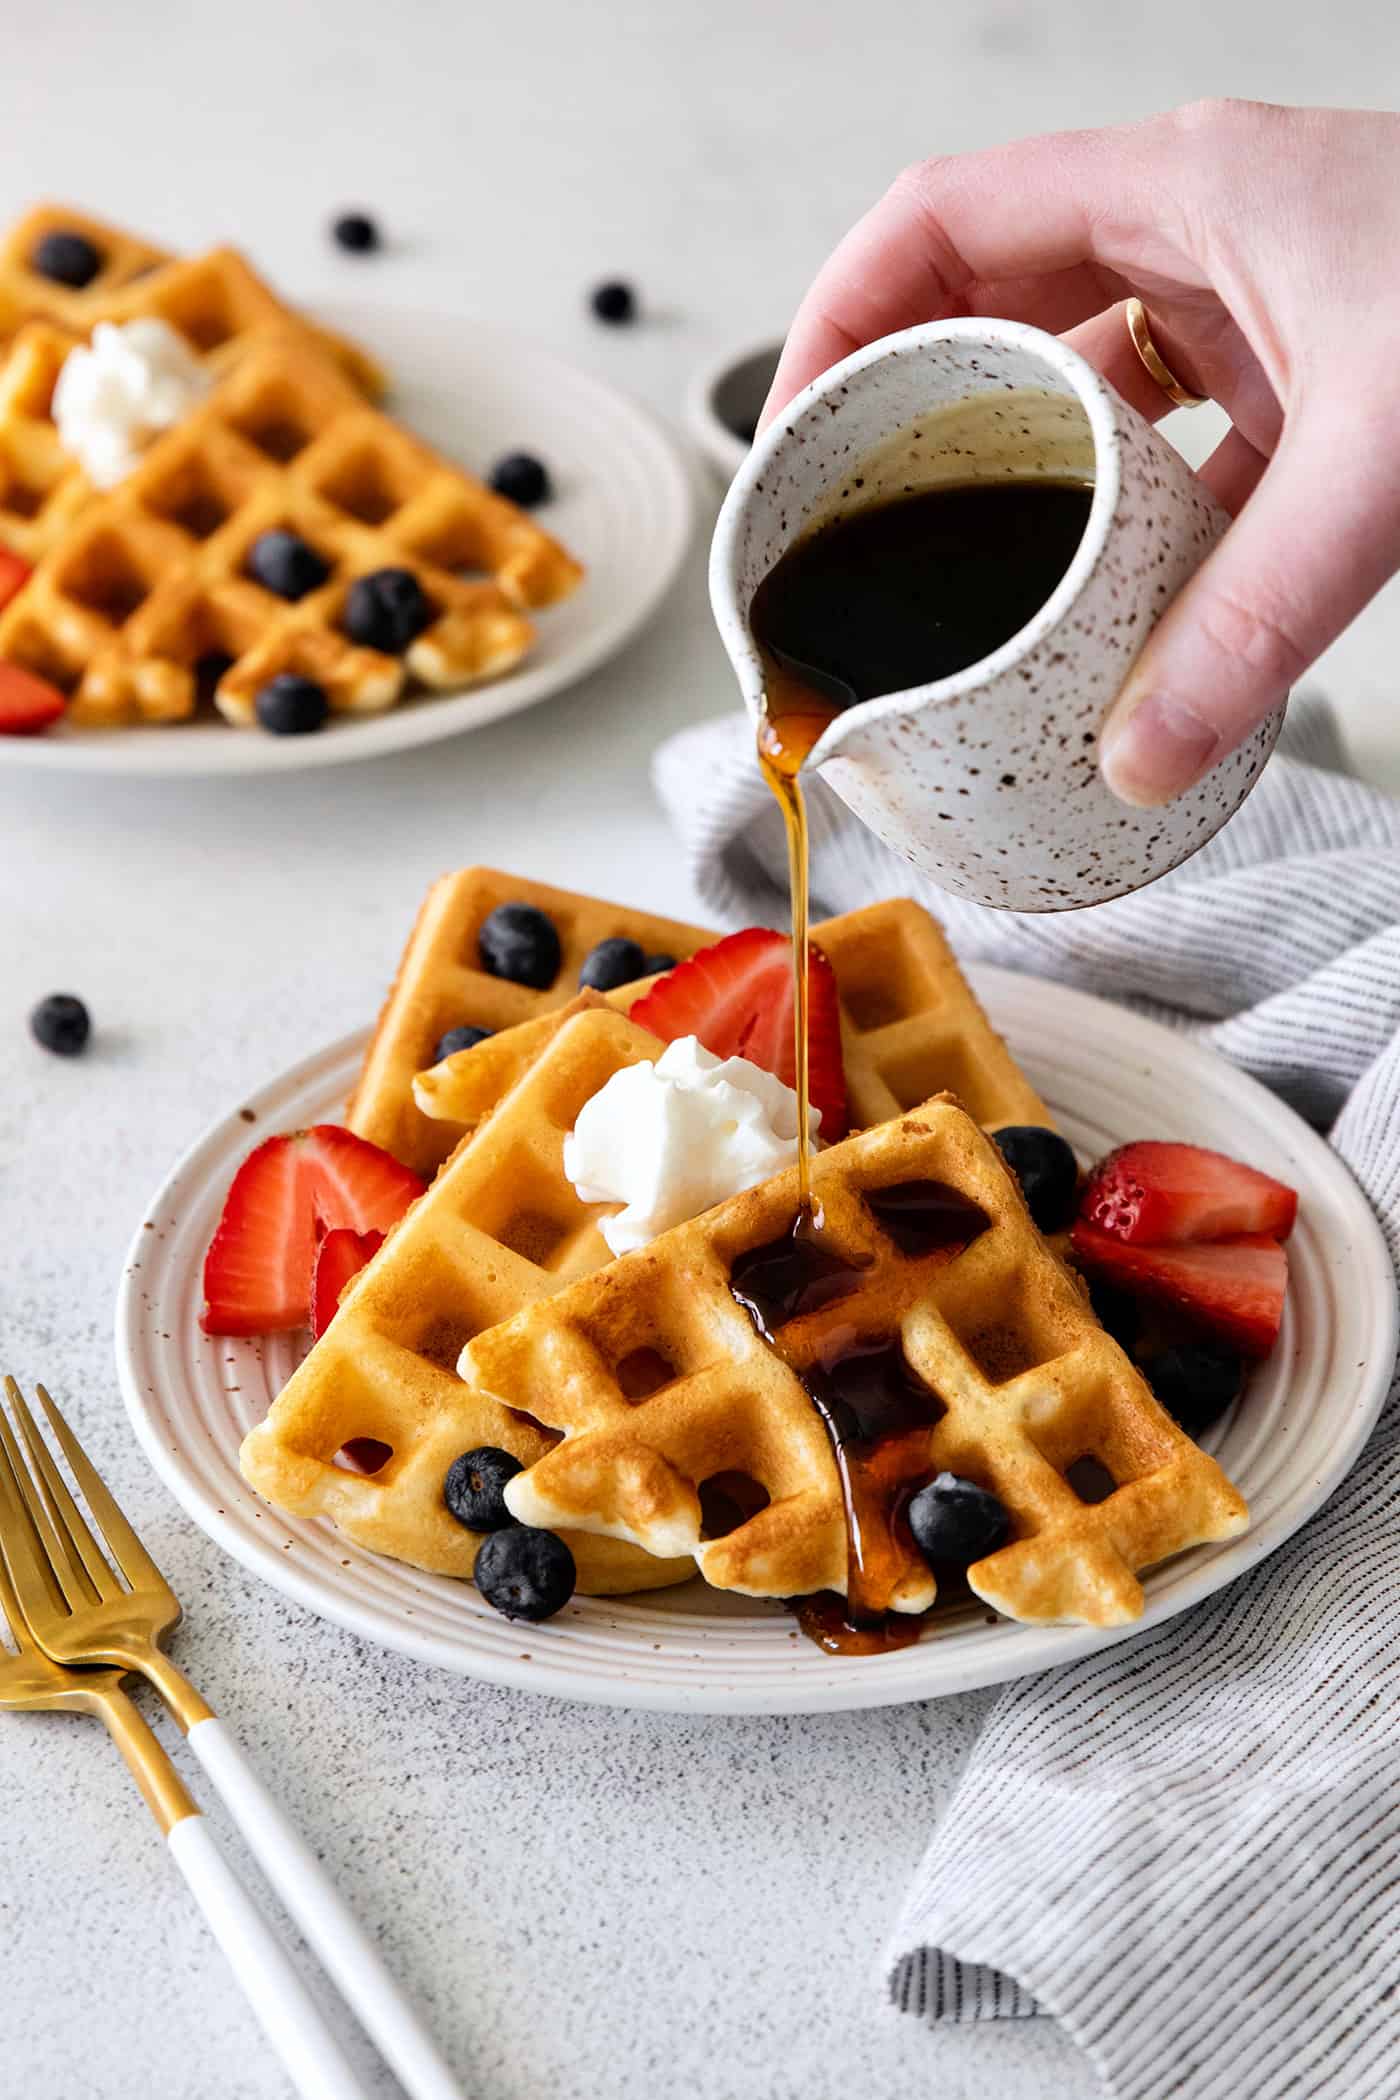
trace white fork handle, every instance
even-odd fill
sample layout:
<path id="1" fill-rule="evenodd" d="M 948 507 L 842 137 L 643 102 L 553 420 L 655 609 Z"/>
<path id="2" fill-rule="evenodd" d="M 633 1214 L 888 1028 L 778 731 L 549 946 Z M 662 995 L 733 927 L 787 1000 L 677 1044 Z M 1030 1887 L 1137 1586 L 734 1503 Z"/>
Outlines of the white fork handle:
<path id="1" fill-rule="evenodd" d="M 463 2100 L 461 2089 L 405 1993 L 393 1979 L 373 1943 L 306 1842 L 285 1815 L 228 1729 L 215 1717 L 191 1726 L 187 1738 L 260 1866 L 361 2025 L 372 2038 L 412 2100 Z"/>
<path id="2" fill-rule="evenodd" d="M 369 2100 L 369 2096 L 279 1940 L 219 1850 L 204 1816 L 196 1814 L 179 1820 L 168 1833 L 168 1845 L 270 2043 L 303 2100 Z"/>

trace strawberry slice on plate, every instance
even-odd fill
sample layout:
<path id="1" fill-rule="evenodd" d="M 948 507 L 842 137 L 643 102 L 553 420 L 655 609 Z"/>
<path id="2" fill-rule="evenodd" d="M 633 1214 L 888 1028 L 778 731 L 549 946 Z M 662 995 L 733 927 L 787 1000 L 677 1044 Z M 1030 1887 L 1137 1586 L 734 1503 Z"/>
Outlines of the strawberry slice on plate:
<path id="1" fill-rule="evenodd" d="M 61 717 L 67 706 L 65 695 L 56 687 L 15 663 L 0 660 L 0 735 L 25 735 L 37 733 Z"/>
<path id="2" fill-rule="evenodd" d="M 792 944 L 787 936 L 770 929 L 748 928 L 702 950 L 664 975 L 631 1010 L 631 1018 L 667 1042 L 692 1034 L 716 1057 L 740 1056 L 778 1076 L 787 1086 L 795 1085 L 795 1034 Z M 821 1136 L 829 1143 L 846 1134 L 847 1110 L 836 979 L 829 960 L 815 944 L 808 944 L 808 1041 L 810 1102 L 821 1112 Z"/>
<path id="3" fill-rule="evenodd" d="M 1287 1256 L 1278 1241 L 1266 1234 L 1249 1234 L 1202 1244 L 1173 1244 L 1150 1247 L 1126 1242 L 1081 1219 L 1072 1229 L 1073 1256 L 1092 1278 L 1102 1279 L 1134 1295 L 1179 1311 L 1203 1332 L 1256 1359 L 1265 1356 L 1278 1338 L 1287 1283 Z"/>
<path id="4" fill-rule="evenodd" d="M 377 1147 L 336 1125 L 319 1125 L 302 1132 L 268 1138 L 249 1155 L 236 1173 L 205 1260 L 202 1329 L 209 1334 L 248 1335 L 285 1331 L 309 1324 L 312 1314 L 314 1277 L 320 1236 L 341 1227 L 356 1235 L 387 1234 L 425 1187 L 423 1181 Z"/>
<path id="5" fill-rule="evenodd" d="M 0 610 L 9 603 L 27 583 L 33 572 L 31 565 L 11 550 L 0 547 Z"/>
<path id="6" fill-rule="evenodd" d="M 1080 1215 L 1087 1224 L 1130 1244 L 1153 1245 L 1182 1242 L 1211 1242 L 1237 1236 L 1266 1234 L 1278 1239 L 1287 1238 L 1295 1222 L 1298 1199 L 1295 1191 L 1270 1176 L 1218 1152 L 1182 1143 L 1145 1141 L 1128 1144 L 1107 1155 L 1091 1172 L 1081 1198 Z"/>
<path id="7" fill-rule="evenodd" d="M 359 1233 L 348 1227 L 335 1227 L 325 1233 L 316 1251 L 313 1272 L 311 1306 L 311 1326 L 314 1339 L 320 1339 L 335 1314 L 345 1287 L 364 1268 L 383 1242 L 385 1235 L 378 1231 Z"/>

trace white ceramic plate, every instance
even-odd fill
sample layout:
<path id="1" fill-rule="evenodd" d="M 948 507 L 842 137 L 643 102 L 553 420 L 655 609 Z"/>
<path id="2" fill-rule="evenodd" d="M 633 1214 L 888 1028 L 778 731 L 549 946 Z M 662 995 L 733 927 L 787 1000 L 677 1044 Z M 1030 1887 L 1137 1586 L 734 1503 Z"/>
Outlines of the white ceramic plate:
<path id="1" fill-rule="evenodd" d="M 548 462 L 557 494 L 539 518 L 586 566 L 585 580 L 570 600 L 535 615 L 537 643 L 518 670 L 457 695 L 412 697 L 382 715 L 335 718 L 317 735 L 286 739 L 212 720 L 105 730 L 62 728 L 38 738 L 0 738 L 0 764 L 147 774 L 218 774 L 284 770 L 368 758 L 462 733 L 524 709 L 572 685 L 620 650 L 654 611 L 677 572 L 691 537 L 695 510 L 693 473 L 672 437 L 647 411 L 603 382 L 486 323 L 461 317 L 364 305 L 328 308 L 319 316 L 372 348 L 394 377 L 389 411 L 455 461 L 483 476 L 504 452 L 527 449 Z"/>
<path id="2" fill-rule="evenodd" d="M 641 1708 L 732 1712 L 840 1710 L 953 1693 L 1051 1666 L 1123 1635 L 1073 1627 L 1024 1628 L 970 1608 L 906 1650 L 868 1658 L 830 1657 L 798 1635 L 785 1611 L 708 1591 L 699 1581 L 634 1599 L 578 1599 L 544 1626 L 512 1625 L 485 1605 L 472 1587 L 379 1558 L 342 1539 L 327 1522 L 284 1518 L 243 1485 L 235 1457 L 243 1432 L 265 1412 L 297 1361 L 293 1337 L 256 1342 L 205 1339 L 197 1327 L 202 1259 L 235 1166 L 259 1135 L 338 1115 L 364 1047 L 356 1036 L 337 1043 L 265 1087 L 212 1129 L 173 1171 L 135 1235 L 117 1306 L 117 1353 L 124 1394 L 137 1435 L 160 1475 L 201 1528 L 279 1590 L 369 1639 L 453 1671 L 562 1696 Z M 1152 1022 L 1074 991 L 991 968 L 973 968 L 971 980 L 1073 1143 L 1088 1157 L 1136 1135 L 1187 1138 L 1237 1154 L 1299 1188 L 1303 1202 L 1290 1250 L 1290 1292 L 1280 1344 L 1210 1443 L 1252 1506 L 1252 1528 L 1239 1540 L 1194 1549 L 1146 1575 L 1148 1627 L 1192 1605 L 1275 1549 L 1318 1507 L 1347 1473 L 1379 1413 L 1396 1351 L 1396 1284 L 1376 1220 L 1344 1166 L 1300 1120 L 1253 1080 Z"/>

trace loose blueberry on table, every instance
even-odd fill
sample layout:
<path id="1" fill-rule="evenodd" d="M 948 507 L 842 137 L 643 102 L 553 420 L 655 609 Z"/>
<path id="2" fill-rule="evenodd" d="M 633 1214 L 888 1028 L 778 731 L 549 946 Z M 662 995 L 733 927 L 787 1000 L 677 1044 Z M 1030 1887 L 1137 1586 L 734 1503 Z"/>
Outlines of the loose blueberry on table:
<path id="1" fill-rule="evenodd" d="M 31 1033 L 42 1046 L 55 1054 L 67 1057 L 78 1055 L 85 1047 L 91 1031 L 90 1015 L 82 1000 L 71 994 L 58 993 L 47 996 L 36 1005 L 30 1016 Z"/>
<path id="2" fill-rule="evenodd" d="M 562 948 L 558 932 L 545 912 L 524 902 L 506 902 L 494 908 L 483 922 L 478 935 L 478 953 L 483 968 L 488 974 L 539 990 L 549 989 L 557 977 L 562 963 Z"/>
<path id="3" fill-rule="evenodd" d="M 597 285 L 590 294 L 590 308 L 597 318 L 611 325 L 625 325 L 636 319 L 637 303 L 635 291 L 628 282 L 620 280 L 608 280 Z"/>
<path id="4" fill-rule="evenodd" d="M 348 253 L 363 254 L 375 251 L 381 246 L 381 236 L 376 220 L 359 210 L 339 214 L 332 223 L 331 232 L 336 245 Z"/>

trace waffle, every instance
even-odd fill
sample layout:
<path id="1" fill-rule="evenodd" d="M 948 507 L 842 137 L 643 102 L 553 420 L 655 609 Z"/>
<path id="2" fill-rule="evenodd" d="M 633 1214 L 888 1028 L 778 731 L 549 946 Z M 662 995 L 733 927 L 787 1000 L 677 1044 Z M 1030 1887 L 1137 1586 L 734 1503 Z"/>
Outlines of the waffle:
<path id="1" fill-rule="evenodd" d="M 581 572 L 561 547 L 521 512 L 374 410 L 301 332 L 271 327 L 248 339 L 206 399 L 149 447 L 136 469 L 114 489 L 93 498 L 0 618 L 0 657 L 18 662 L 70 695 L 69 720 L 89 724 L 174 720 L 192 715 L 205 685 L 228 721 L 251 723 L 259 689 L 281 671 L 299 672 L 321 684 L 335 712 L 375 712 L 394 705 L 410 680 L 429 690 L 453 690 L 508 669 L 527 652 L 534 632 L 521 607 L 547 604 L 572 590 Z M 436 617 L 400 658 L 351 644 L 339 621 L 353 579 L 387 565 L 411 570 L 436 608 Z M 297 531 L 333 565 L 328 583 L 293 604 L 266 592 L 245 573 L 248 550 L 261 532 L 284 525 Z"/>
<path id="2" fill-rule="evenodd" d="M 833 964 L 840 995 L 843 1057 L 852 1127 L 874 1126 L 944 1090 L 955 1093 L 978 1122 L 991 1131 L 1013 1123 L 1053 1126 L 1053 1119 L 983 1012 L 936 921 L 912 900 L 898 899 L 864 907 L 814 926 L 811 936 Z M 458 1138 L 481 1121 L 542 1046 L 558 1019 L 546 1016 L 450 1057 L 411 1081 L 416 1108 Z M 627 1012 L 656 980 L 648 979 L 606 995 L 608 1002 Z"/>
<path id="3" fill-rule="evenodd" d="M 413 1097 L 413 1078 L 431 1063 L 437 1042 L 448 1029 L 463 1025 L 514 1032 L 515 1024 L 558 1013 L 575 999 L 581 965 L 592 948 L 604 938 L 627 935 L 649 952 L 685 957 L 716 938 L 704 930 L 478 866 L 443 876 L 430 888 L 409 938 L 345 1117 L 350 1128 L 424 1174 L 432 1174 L 478 1115 L 453 1121 L 424 1113 Z M 550 916 L 560 936 L 563 963 L 553 985 L 540 991 L 490 975 L 480 968 L 475 939 L 483 920 L 494 907 L 510 900 L 533 904 Z M 479 1045 L 490 1053 L 485 1065 L 471 1068 L 480 1078 L 489 1075 L 494 1088 L 489 1106 L 525 1068 L 550 1034 L 545 1027 L 523 1043 Z"/>
<path id="4" fill-rule="evenodd" d="M 54 389 L 65 358 L 80 339 L 55 320 L 35 319 L 23 324 L 0 363 L 0 543 L 33 565 L 63 540 L 94 495 L 93 487 L 77 460 L 62 447 L 51 410 Z"/>
<path id="5" fill-rule="evenodd" d="M 563 1173 L 562 1142 L 584 1102 L 619 1068 L 660 1053 L 659 1041 L 607 1009 L 581 1015 L 555 1038 L 490 1126 L 460 1149 L 346 1293 L 330 1325 L 241 1450 L 246 1479 L 268 1500 L 296 1514 L 328 1517 L 360 1545 L 445 1575 L 470 1576 L 480 1539 L 449 1516 L 442 1499 L 442 1482 L 454 1457 L 481 1444 L 507 1448 L 528 1464 L 549 1449 L 549 1434 L 460 1383 L 453 1368 L 468 1337 L 610 1259 L 597 1223 L 604 1207 L 581 1205 Z M 694 1575 L 693 1560 L 661 1561 L 615 1539 L 570 1535 L 582 1590 L 595 1594 L 655 1587 Z M 336 1453 L 362 1437 L 390 1447 L 391 1457 L 368 1477 L 335 1464 Z"/>
<path id="6" fill-rule="evenodd" d="M 67 206 L 43 203 L 28 210 L 0 239 L 0 343 L 33 318 L 52 319 L 82 337 L 98 322 L 154 313 L 168 320 L 202 351 L 223 347 L 247 327 L 296 318 L 235 250 L 226 247 L 184 262 L 142 238 Z M 58 230 L 77 232 L 89 240 L 103 259 L 97 276 L 79 289 L 57 283 L 34 269 L 30 258 L 45 233 Z M 384 372 L 360 346 L 330 331 L 302 322 L 370 400 L 380 400 L 387 388 Z"/>
<path id="7" fill-rule="evenodd" d="M 756 1597 L 787 1597 L 859 1586 L 862 1606 L 921 1611 L 934 1601 L 937 1583 L 883 1497 L 859 1485 L 858 1451 L 848 1446 L 843 1466 L 860 1519 L 861 1555 L 849 1556 L 842 1472 L 803 1377 L 821 1390 L 819 1367 L 858 1343 L 895 1346 L 925 1391 L 893 1454 L 906 1486 L 946 1468 L 993 1489 L 1012 1515 L 1012 1541 L 967 1571 L 973 1592 L 1020 1621 L 1131 1622 L 1143 1609 L 1137 1571 L 1195 1543 L 1234 1535 L 1247 1523 L 1247 1509 L 1219 1469 L 1170 1419 L 1032 1226 L 1018 1190 L 993 1144 L 946 1095 L 817 1156 L 813 1181 L 827 1221 L 821 1245 L 841 1258 L 848 1289 L 820 1309 L 775 1325 L 776 1342 L 765 1340 L 729 1289 L 738 1259 L 787 1235 L 797 1208 L 794 1168 L 475 1336 L 458 1366 L 466 1382 L 564 1435 L 507 1490 L 513 1512 L 523 1520 L 631 1541 L 663 1556 L 691 1553 L 710 1584 Z M 932 1180 L 980 1207 L 987 1224 L 965 1245 L 904 1254 L 879 1225 L 870 1204 L 895 1186 Z M 1112 1477 L 1103 1499 L 1081 1479 L 1089 1460 Z"/>
<path id="8" fill-rule="evenodd" d="M 53 318 L 77 333 L 86 333 L 97 319 L 105 318 L 105 302 L 118 291 L 170 262 L 171 255 L 140 237 L 117 228 L 81 211 L 57 204 L 42 204 L 32 207 L 0 237 L 0 342 L 35 317 Z M 90 241 L 102 259 L 98 275 L 86 286 L 78 289 L 55 282 L 32 267 L 31 256 L 44 234 L 61 230 L 76 232 Z"/>

